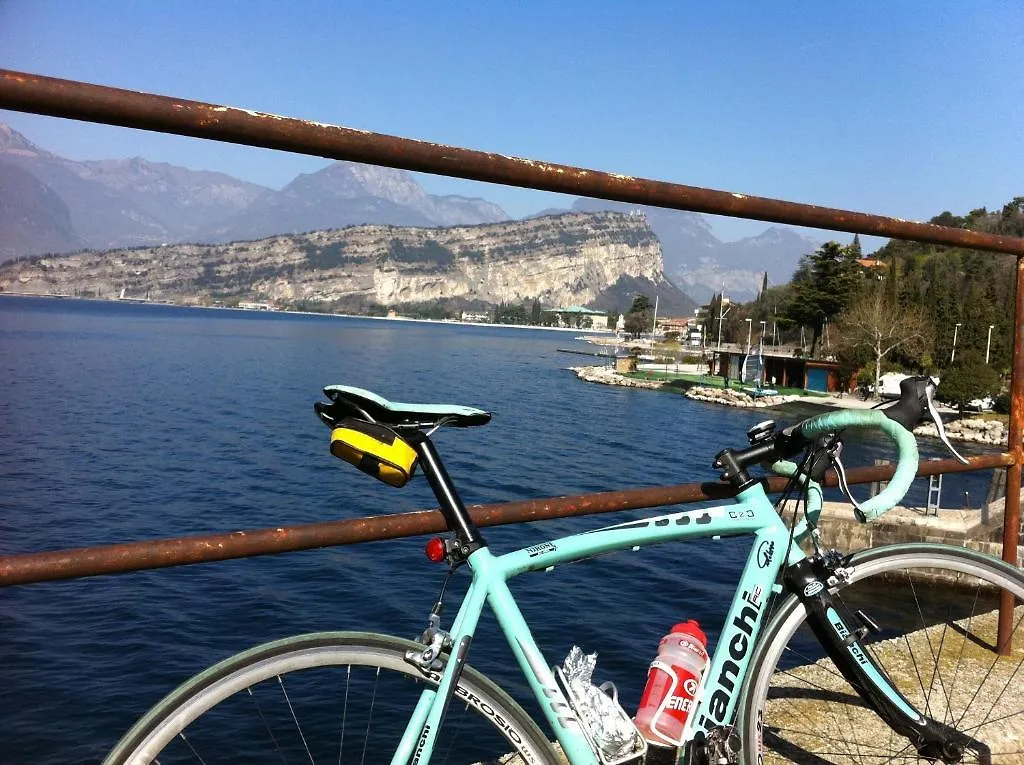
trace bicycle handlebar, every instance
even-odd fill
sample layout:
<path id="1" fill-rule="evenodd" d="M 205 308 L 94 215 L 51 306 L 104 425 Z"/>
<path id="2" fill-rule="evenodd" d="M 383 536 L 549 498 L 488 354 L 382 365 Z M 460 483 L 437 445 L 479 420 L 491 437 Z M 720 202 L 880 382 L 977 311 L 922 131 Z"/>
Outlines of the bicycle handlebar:
<path id="1" fill-rule="evenodd" d="M 774 423 L 764 423 L 750 430 L 751 447 L 739 451 L 727 449 L 716 456 L 713 466 L 724 470 L 722 477 L 742 489 L 754 482 L 746 468 L 756 464 L 786 466 L 778 473 L 792 476 L 799 468 L 788 460 L 794 458 L 824 436 L 833 436 L 826 449 L 833 454 L 839 453 L 834 447 L 841 442 L 842 431 L 851 428 L 878 428 L 896 443 L 898 451 L 897 468 L 886 489 L 863 504 L 854 503 L 858 518 L 863 521 L 872 520 L 890 509 L 903 499 L 917 471 L 919 455 L 916 440 L 910 431 L 926 415 L 931 415 L 939 430 L 939 435 L 954 454 L 962 459 L 948 442 L 933 402 L 935 384 L 931 377 L 908 377 L 901 382 L 901 398 L 885 410 L 845 410 L 820 414 L 777 432 L 772 432 Z M 830 460 L 824 449 L 802 465 L 807 478 L 816 483 L 820 482 L 830 464 Z M 845 480 L 837 461 L 842 486 Z"/>
<path id="2" fill-rule="evenodd" d="M 870 521 L 886 512 L 901 501 L 909 489 L 918 469 L 919 454 L 915 437 L 899 420 L 887 415 L 888 410 L 845 410 L 821 414 L 804 421 L 796 426 L 801 437 L 809 441 L 829 433 L 836 433 L 849 428 L 878 428 L 896 443 L 898 453 L 897 470 L 883 491 L 861 504 L 860 508 L 865 521 Z"/>

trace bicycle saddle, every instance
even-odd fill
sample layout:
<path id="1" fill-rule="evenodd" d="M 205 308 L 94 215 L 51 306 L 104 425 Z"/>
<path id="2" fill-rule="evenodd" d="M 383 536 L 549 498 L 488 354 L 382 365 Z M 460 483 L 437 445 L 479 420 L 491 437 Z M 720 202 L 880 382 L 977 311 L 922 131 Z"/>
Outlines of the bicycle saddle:
<path id="1" fill-rule="evenodd" d="M 322 390 L 331 401 L 330 405 L 318 401 L 313 407 L 321 421 L 333 428 L 345 417 L 353 416 L 399 429 L 428 428 L 440 426 L 466 427 L 487 424 L 491 418 L 491 413 L 470 407 L 451 405 L 398 403 L 389 401 L 370 391 L 356 387 L 343 385 L 330 385 Z"/>

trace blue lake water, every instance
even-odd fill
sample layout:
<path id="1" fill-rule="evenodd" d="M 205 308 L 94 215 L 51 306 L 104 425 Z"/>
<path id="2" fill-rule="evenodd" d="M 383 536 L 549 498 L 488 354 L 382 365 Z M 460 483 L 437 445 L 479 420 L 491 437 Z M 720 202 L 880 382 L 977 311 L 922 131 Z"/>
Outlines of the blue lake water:
<path id="1" fill-rule="evenodd" d="M 494 420 L 487 427 L 438 433 L 435 440 L 468 505 L 714 479 L 710 458 L 723 447 L 743 445 L 745 429 L 769 416 L 792 421 L 814 410 L 744 411 L 693 402 L 674 394 L 584 384 L 565 368 L 585 359 L 557 352 L 559 347 L 582 347 L 570 334 L 548 331 L 6 297 L 0 299 L 0 553 L 12 553 L 302 523 L 433 507 L 433 498 L 422 476 L 400 491 L 376 482 L 328 454 L 328 433 L 311 412 L 322 386 L 336 382 L 362 386 L 397 400 L 464 404 L 492 410 Z M 138 716 L 178 682 L 215 661 L 259 642 L 310 630 L 367 629 L 412 636 L 422 630 L 444 573 L 425 559 L 420 538 L 74 581 L 21 586 L 0 590 L 0 763 L 96 763 Z M 713 639 L 750 543 L 737 539 L 658 547 L 642 553 L 616 555 L 517 580 L 514 589 L 550 663 L 560 662 L 573 642 L 599 654 L 598 676 L 616 681 L 627 709 L 633 710 L 659 637 L 680 619 L 699 618 Z M 484 535 L 498 551 L 656 512 L 652 510 L 488 529 Z M 485 620 L 470 661 L 521 698 L 521 689 L 506 646 Z M 983 498 L 989 473 L 947 477 L 944 496 Z M 880 440 L 851 447 L 848 465 L 887 455 Z M 922 502 L 926 486 L 920 480 L 911 499 Z M 938 454 L 934 443 L 922 443 L 924 456 Z"/>

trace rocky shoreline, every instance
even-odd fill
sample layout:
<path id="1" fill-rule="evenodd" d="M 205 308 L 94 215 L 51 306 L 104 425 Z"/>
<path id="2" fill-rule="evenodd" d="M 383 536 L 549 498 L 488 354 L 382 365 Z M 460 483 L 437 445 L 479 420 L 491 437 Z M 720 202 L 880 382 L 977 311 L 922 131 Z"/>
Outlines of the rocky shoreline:
<path id="1" fill-rule="evenodd" d="M 721 388 L 696 386 L 687 390 L 684 395 L 690 399 L 734 407 L 753 408 L 760 408 L 773 407 L 797 400 L 801 397 L 794 395 L 765 395 L 754 397 L 742 391 Z"/>
<path id="2" fill-rule="evenodd" d="M 951 440 L 965 441 L 995 446 L 1006 446 L 1008 442 L 1008 434 L 1006 426 L 1002 421 L 973 418 L 952 421 L 944 424 L 945 431 Z M 915 434 L 938 438 L 937 428 L 931 422 L 913 429 Z"/>
<path id="3" fill-rule="evenodd" d="M 690 399 L 727 406 L 743 408 L 760 408 L 773 407 L 802 399 L 794 395 L 781 395 L 763 396 L 755 398 L 743 391 L 713 387 L 695 386 L 685 391 L 684 395 Z M 1006 424 L 1001 421 L 973 418 L 950 421 L 944 425 L 951 440 L 972 442 L 990 446 L 1005 447 L 1008 440 Z M 665 386 L 666 382 L 635 379 L 622 375 L 609 366 L 570 367 L 579 379 L 589 382 L 635 388 L 656 390 Z M 929 423 L 918 427 L 913 431 L 917 435 L 938 438 L 935 426 Z"/>
<path id="4" fill-rule="evenodd" d="M 682 394 L 691 399 L 733 407 L 752 408 L 760 408 L 771 407 L 799 399 L 799 397 L 791 395 L 785 396 L 777 395 L 754 397 L 742 391 L 710 387 L 696 386 L 688 389 Z M 609 366 L 570 367 L 580 380 L 603 384 L 646 389 L 659 389 L 665 386 L 665 382 L 635 379 L 622 375 Z"/>
<path id="5" fill-rule="evenodd" d="M 611 366 L 586 366 L 582 367 L 569 367 L 570 371 L 574 372 L 580 380 L 603 384 L 646 389 L 659 389 L 666 384 L 662 381 L 653 381 L 630 378 L 618 373 Z"/>

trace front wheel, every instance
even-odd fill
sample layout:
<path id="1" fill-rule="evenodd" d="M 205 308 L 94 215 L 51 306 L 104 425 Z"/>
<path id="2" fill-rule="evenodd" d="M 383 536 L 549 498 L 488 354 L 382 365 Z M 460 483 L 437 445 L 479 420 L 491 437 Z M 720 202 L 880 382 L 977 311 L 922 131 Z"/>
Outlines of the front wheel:
<path id="1" fill-rule="evenodd" d="M 1024 575 L 998 560 L 964 549 L 922 544 L 878 548 L 853 555 L 851 580 L 833 591 L 834 604 L 848 625 L 856 629 L 863 623 L 855 613 L 859 610 L 882 629 L 861 641 L 900 692 L 923 714 L 965 735 L 972 743 L 951 762 L 1024 763 L 1024 606 Z M 754 654 L 741 707 L 745 762 L 751 765 L 766 763 L 895 763 L 928 762 L 867 707 L 821 648 L 806 622 L 806 609 L 791 595 L 778 608 Z M 998 606 L 1002 592 L 1013 598 L 1014 609 L 1005 656 L 996 651 Z"/>
<path id="2" fill-rule="evenodd" d="M 441 672 L 424 673 L 405 660 L 405 651 L 423 649 L 418 643 L 387 636 L 362 633 L 317 633 L 268 643 L 225 660 L 188 681 L 164 698 L 122 738 L 103 765 L 132 765 L 184 763 L 382 763 L 390 761 L 422 689 L 437 686 Z M 435 745 L 433 762 L 474 763 L 554 763 L 558 761 L 546 737 L 519 705 L 484 676 L 466 666 Z"/>

